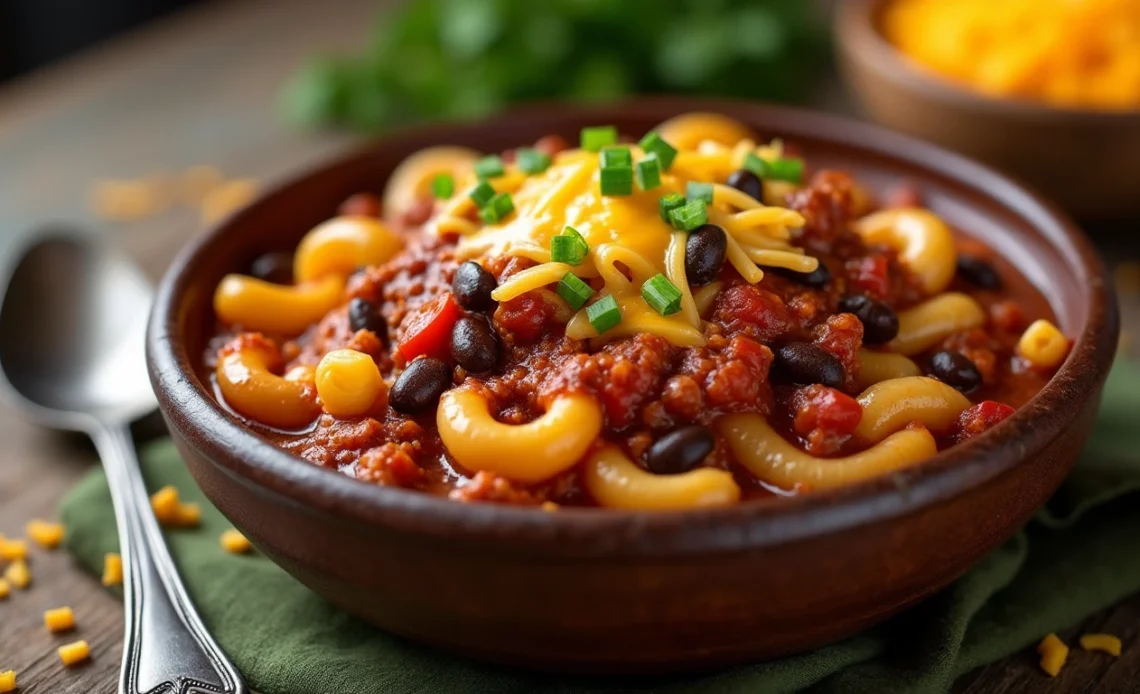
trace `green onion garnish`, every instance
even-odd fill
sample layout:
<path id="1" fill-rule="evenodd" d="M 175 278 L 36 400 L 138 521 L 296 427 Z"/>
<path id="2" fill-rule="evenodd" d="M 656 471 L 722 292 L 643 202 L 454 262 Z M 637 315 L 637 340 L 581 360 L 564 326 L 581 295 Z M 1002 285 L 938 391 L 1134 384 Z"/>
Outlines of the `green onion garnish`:
<path id="1" fill-rule="evenodd" d="M 616 144 L 617 140 L 617 130 L 615 126 L 601 126 L 582 128 L 580 136 L 580 145 L 583 150 L 595 152 L 608 145 Z"/>
<path id="2" fill-rule="evenodd" d="M 451 174 L 441 173 L 434 177 L 431 184 L 432 192 L 435 198 L 440 199 L 449 199 L 454 193 L 454 179 Z"/>
<path id="3" fill-rule="evenodd" d="M 600 184 L 602 196 L 627 196 L 632 194 L 633 186 L 633 171 L 630 166 L 602 168 L 600 172 Z"/>
<path id="4" fill-rule="evenodd" d="M 712 204 L 713 200 L 713 184 L 693 181 L 687 182 L 686 193 L 686 199 L 689 201 L 698 200 L 702 200 L 707 204 Z"/>
<path id="5" fill-rule="evenodd" d="M 564 227 L 561 236 L 572 238 L 576 243 L 580 251 L 581 258 L 585 258 L 589 251 L 589 246 L 583 235 L 570 225 Z"/>
<path id="6" fill-rule="evenodd" d="M 476 161 L 474 167 L 475 175 L 481 180 L 498 177 L 504 175 L 504 166 L 501 158 L 497 155 L 489 155 Z"/>
<path id="7" fill-rule="evenodd" d="M 529 175 L 539 174 L 545 171 L 551 164 L 551 158 L 547 155 L 533 148 L 519 148 L 516 153 L 516 161 L 521 171 Z"/>
<path id="8" fill-rule="evenodd" d="M 618 325 L 622 318 L 621 312 L 616 300 L 612 295 L 607 295 L 585 309 L 587 318 L 596 331 L 600 334 Z"/>
<path id="9" fill-rule="evenodd" d="M 708 222 L 706 203 L 702 199 L 696 199 L 688 202 L 682 206 L 670 211 L 670 221 L 674 228 L 686 231 L 693 231 Z"/>
<path id="10" fill-rule="evenodd" d="M 796 183 L 801 183 L 803 176 L 803 160 L 791 158 L 783 158 L 770 161 L 764 159 L 753 153 L 747 154 L 743 163 L 743 167 L 759 177 Z"/>
<path id="11" fill-rule="evenodd" d="M 607 146 L 601 150 L 599 157 L 601 168 L 632 168 L 632 157 L 631 150 L 627 147 L 617 147 Z"/>
<path id="12" fill-rule="evenodd" d="M 672 220 L 670 216 L 671 212 L 685 205 L 685 198 L 677 193 L 669 193 L 659 199 L 659 210 L 662 220 L 672 225 Z"/>
<path id="13" fill-rule="evenodd" d="M 558 294 L 574 309 L 580 309 L 589 299 L 594 294 L 594 290 L 580 278 L 571 273 L 566 273 L 557 285 L 556 290 Z"/>
<path id="14" fill-rule="evenodd" d="M 679 311 L 681 307 L 682 293 L 675 285 L 671 283 L 665 275 L 657 274 L 642 285 L 641 294 L 644 299 L 655 311 L 664 316 L 670 315 Z"/>
<path id="15" fill-rule="evenodd" d="M 642 138 L 639 144 L 643 151 L 656 154 L 661 164 L 662 170 L 668 170 L 673 162 L 674 158 L 678 151 L 666 141 L 655 131 L 651 131 Z"/>
<path id="16" fill-rule="evenodd" d="M 513 201 L 509 193 L 504 192 L 494 195 L 480 211 L 480 217 L 488 224 L 498 222 L 511 213 L 514 209 Z"/>
<path id="17" fill-rule="evenodd" d="M 476 205 L 480 209 L 486 206 L 491 199 L 497 194 L 492 186 L 485 181 L 480 181 L 468 194 L 469 197 Z"/>
<path id="18" fill-rule="evenodd" d="M 653 189 L 660 185 L 661 175 L 661 164 L 658 156 L 654 153 L 650 153 L 643 159 L 637 163 L 635 170 L 637 182 L 640 188 L 645 191 Z"/>
<path id="19" fill-rule="evenodd" d="M 577 266 L 585 259 L 585 252 L 582 246 L 576 238 L 568 235 L 561 235 L 551 238 L 551 258 L 552 262 L 558 262 Z"/>

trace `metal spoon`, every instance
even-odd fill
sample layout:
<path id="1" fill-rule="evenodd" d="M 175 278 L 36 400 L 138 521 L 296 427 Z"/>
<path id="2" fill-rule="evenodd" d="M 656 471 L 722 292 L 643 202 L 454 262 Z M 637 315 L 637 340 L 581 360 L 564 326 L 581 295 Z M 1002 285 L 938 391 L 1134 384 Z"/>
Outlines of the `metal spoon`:
<path id="1" fill-rule="evenodd" d="M 34 421 L 48 427 L 85 432 L 93 439 L 105 467 L 115 509 L 124 564 L 125 642 L 119 694 L 178 694 L 201 693 L 245 694 L 246 688 L 240 675 L 205 629 L 182 585 L 151 508 L 128 427 L 131 422 L 153 410 L 156 404 L 146 373 L 144 355 L 145 320 L 154 292 L 134 265 L 80 235 L 56 234 L 40 240 L 26 250 L 11 274 L 0 312 L 0 392 Z"/>

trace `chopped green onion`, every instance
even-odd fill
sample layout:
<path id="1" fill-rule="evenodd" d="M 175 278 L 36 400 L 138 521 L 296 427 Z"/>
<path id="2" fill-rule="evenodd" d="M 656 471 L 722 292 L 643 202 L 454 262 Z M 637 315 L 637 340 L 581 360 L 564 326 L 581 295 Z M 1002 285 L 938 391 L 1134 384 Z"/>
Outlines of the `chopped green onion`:
<path id="1" fill-rule="evenodd" d="M 539 174 L 545 171 L 551 164 L 551 157 L 533 148 L 519 148 L 516 153 L 516 161 L 521 171 L 529 175 Z"/>
<path id="2" fill-rule="evenodd" d="M 575 239 L 581 250 L 582 256 L 585 257 L 589 250 L 589 246 L 585 238 L 574 227 L 567 225 L 560 234 Z"/>
<path id="3" fill-rule="evenodd" d="M 622 318 L 621 312 L 616 300 L 613 295 L 607 295 L 585 309 L 587 318 L 596 331 L 600 334 L 618 325 Z"/>
<path id="4" fill-rule="evenodd" d="M 511 213 L 514 209 L 513 201 L 509 193 L 504 192 L 494 195 L 480 211 L 480 217 L 488 224 L 498 222 Z"/>
<path id="5" fill-rule="evenodd" d="M 454 193 L 454 187 L 455 183 L 452 175 L 446 173 L 442 173 L 435 176 L 431 184 L 432 191 L 435 198 L 440 199 L 449 199 Z"/>
<path id="6" fill-rule="evenodd" d="M 504 166 L 501 158 L 497 155 L 489 155 L 476 161 L 474 167 L 475 175 L 481 180 L 498 177 L 504 175 Z"/>
<path id="7" fill-rule="evenodd" d="M 669 193 L 659 199 L 659 210 L 661 218 L 667 223 L 672 224 L 671 212 L 685 205 L 685 198 L 677 193 Z"/>
<path id="8" fill-rule="evenodd" d="M 487 205 L 496 194 L 496 192 L 492 186 L 485 181 L 480 181 L 468 194 L 469 198 L 475 203 L 477 207 L 481 209 Z"/>
<path id="9" fill-rule="evenodd" d="M 660 162 L 662 170 L 668 170 L 673 162 L 674 158 L 677 154 L 677 150 L 665 140 L 655 131 L 651 131 L 642 138 L 638 145 L 647 153 L 651 153 L 656 154 Z"/>
<path id="10" fill-rule="evenodd" d="M 617 140 L 617 130 L 615 126 L 584 127 L 580 134 L 580 145 L 582 149 L 587 151 L 596 152 L 606 146 L 616 144 Z"/>
<path id="11" fill-rule="evenodd" d="M 693 181 L 687 182 L 686 193 L 686 200 L 691 201 L 701 199 L 707 204 L 712 204 L 713 200 L 713 184 Z"/>
<path id="12" fill-rule="evenodd" d="M 681 307 L 682 292 L 663 274 L 657 274 L 642 285 L 641 294 L 644 299 L 655 311 L 664 316 L 670 315 L 679 311 Z"/>
<path id="13" fill-rule="evenodd" d="M 801 183 L 803 176 L 803 160 L 790 158 L 783 158 L 770 161 L 764 159 L 753 153 L 748 153 L 743 163 L 743 167 L 759 177 L 796 183 Z"/>
<path id="14" fill-rule="evenodd" d="M 561 279 L 556 288 L 556 292 L 574 309 L 580 309 L 589 299 L 594 294 L 594 290 L 582 280 L 573 274 L 568 272 Z"/>
<path id="15" fill-rule="evenodd" d="M 638 162 L 635 171 L 637 181 L 640 188 L 645 191 L 653 189 L 660 185 L 661 177 L 661 164 L 658 156 L 654 153 L 650 153 L 645 158 Z"/>
<path id="16" fill-rule="evenodd" d="M 566 235 L 555 236 L 551 240 L 551 258 L 552 262 L 565 263 L 571 265 L 579 265 L 585 257 L 585 253 L 581 245 L 576 238 Z"/>
<path id="17" fill-rule="evenodd" d="M 687 231 L 693 231 L 708 222 L 706 203 L 702 199 L 693 200 L 670 212 L 670 223 L 677 229 Z"/>
<path id="18" fill-rule="evenodd" d="M 632 168 L 632 156 L 629 147 L 604 147 L 600 153 L 600 165 L 602 169 L 615 168 Z"/>
<path id="19" fill-rule="evenodd" d="M 613 167 L 601 169 L 600 174 L 601 194 L 608 196 L 626 196 L 632 194 L 633 186 L 633 172 L 631 167 Z"/>

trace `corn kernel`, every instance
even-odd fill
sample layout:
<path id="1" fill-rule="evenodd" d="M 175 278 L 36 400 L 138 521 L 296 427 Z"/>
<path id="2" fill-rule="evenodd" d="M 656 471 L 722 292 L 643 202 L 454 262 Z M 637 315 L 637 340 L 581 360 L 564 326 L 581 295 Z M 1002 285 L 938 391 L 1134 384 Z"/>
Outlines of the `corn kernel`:
<path id="1" fill-rule="evenodd" d="M 17 686 L 16 675 L 15 671 L 11 670 L 0 672 L 0 694 L 4 694 L 15 691 Z"/>
<path id="2" fill-rule="evenodd" d="M 221 545 L 225 551 L 234 554 L 243 554 L 252 551 L 252 545 L 246 537 L 236 529 L 229 529 L 222 533 L 220 540 Z"/>
<path id="3" fill-rule="evenodd" d="M 75 620 L 73 610 L 69 607 L 55 608 L 57 609 L 47 610 L 44 614 L 45 625 L 50 633 L 56 633 L 70 630 L 75 627 Z"/>
<path id="4" fill-rule="evenodd" d="M 40 546 L 46 549 L 53 549 L 58 547 L 61 543 L 64 537 L 64 525 L 57 523 L 51 523 L 38 519 L 34 519 L 27 524 L 26 529 L 28 537 Z"/>
<path id="5" fill-rule="evenodd" d="M 0 579 L 0 600 L 6 599 L 10 593 L 10 586 L 7 580 Z"/>
<path id="6" fill-rule="evenodd" d="M 1070 650 L 1056 635 L 1051 633 L 1042 640 L 1037 647 L 1037 651 L 1041 655 L 1040 666 L 1044 671 L 1052 677 L 1056 677 L 1064 665 Z"/>
<path id="7" fill-rule="evenodd" d="M 0 559 L 11 561 L 26 559 L 27 555 L 27 543 L 23 540 L 6 540 L 0 543 Z"/>
<path id="8" fill-rule="evenodd" d="M 1042 319 L 1034 322 L 1027 328 L 1019 340 L 1017 347 L 1017 352 L 1034 367 L 1042 369 L 1052 369 L 1063 361 L 1069 350 L 1069 341 L 1052 322 Z"/>
<path id="9" fill-rule="evenodd" d="M 88 659 L 90 655 L 90 651 L 89 646 L 86 641 L 81 640 L 73 643 L 67 644 L 58 648 L 58 653 L 63 664 L 68 667 L 75 665 Z"/>
<path id="10" fill-rule="evenodd" d="M 4 578 L 14 587 L 18 589 L 24 589 L 30 584 L 32 579 L 30 571 L 25 560 L 20 559 L 15 561 L 9 565 L 4 574 Z"/>
<path id="11" fill-rule="evenodd" d="M 179 508 L 181 504 L 178 491 L 175 487 L 167 485 L 151 496 L 151 503 L 154 514 L 161 524 L 175 523 L 179 516 Z"/>
<path id="12" fill-rule="evenodd" d="M 321 360 L 316 370 L 315 379 L 316 388 L 324 410 L 335 417 L 346 418 L 364 415 L 372 409 L 377 400 L 385 391 L 386 387 L 377 365 L 369 355 L 350 349 L 339 349 L 328 352 Z"/>
<path id="13" fill-rule="evenodd" d="M 1079 642 L 1082 649 L 1088 651 L 1100 651 L 1116 657 L 1120 656 L 1122 647 L 1121 641 L 1118 637 L 1108 634 L 1085 634 L 1080 637 Z"/>
<path id="14" fill-rule="evenodd" d="M 104 566 L 102 578 L 102 584 L 107 587 L 121 585 L 123 581 L 123 568 L 122 559 L 120 555 L 116 553 L 106 553 L 104 560 Z"/>

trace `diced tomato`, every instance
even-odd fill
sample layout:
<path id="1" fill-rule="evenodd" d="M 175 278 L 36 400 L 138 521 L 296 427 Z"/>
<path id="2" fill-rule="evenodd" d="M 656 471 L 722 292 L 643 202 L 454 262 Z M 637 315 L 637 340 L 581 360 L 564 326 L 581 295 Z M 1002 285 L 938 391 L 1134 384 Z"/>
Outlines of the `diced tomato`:
<path id="1" fill-rule="evenodd" d="M 403 331 L 398 344 L 398 352 L 409 362 L 421 355 L 447 360 L 453 326 L 461 315 L 462 311 L 455 301 L 451 293 L 447 291 L 408 315 L 402 323 Z"/>
<path id="2" fill-rule="evenodd" d="M 886 299 L 890 293 L 890 287 L 889 266 L 887 257 L 883 255 L 874 255 L 848 261 L 847 266 L 850 282 L 852 286 L 878 299 Z"/>
<path id="3" fill-rule="evenodd" d="M 963 411 L 959 417 L 957 425 L 955 439 L 959 442 L 964 441 L 980 434 L 1012 415 L 1015 411 L 1013 407 L 994 401 L 987 400 L 977 404 Z"/>
<path id="4" fill-rule="evenodd" d="M 790 316 L 787 308 L 779 296 L 772 292 L 749 285 L 739 284 L 727 288 L 717 298 L 713 321 L 725 326 L 731 331 L 743 329 L 760 340 L 770 340 L 785 334 L 792 328 Z"/>
<path id="5" fill-rule="evenodd" d="M 509 333 L 519 342 L 528 343 L 537 340 L 554 322 L 555 306 L 532 293 L 525 293 L 519 296 L 500 303 L 494 315 L 494 321 L 501 333 Z"/>
<path id="6" fill-rule="evenodd" d="M 793 413 L 793 430 L 806 439 L 810 454 L 819 455 L 834 453 L 846 438 L 852 434 L 861 421 L 863 410 L 856 400 L 836 389 L 817 384 L 796 390 L 790 400 L 790 407 Z"/>

